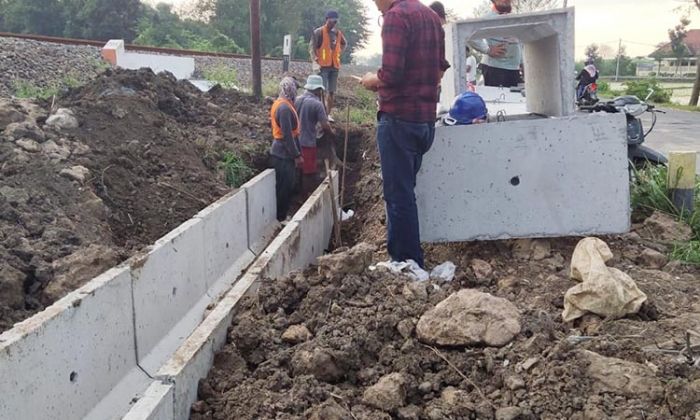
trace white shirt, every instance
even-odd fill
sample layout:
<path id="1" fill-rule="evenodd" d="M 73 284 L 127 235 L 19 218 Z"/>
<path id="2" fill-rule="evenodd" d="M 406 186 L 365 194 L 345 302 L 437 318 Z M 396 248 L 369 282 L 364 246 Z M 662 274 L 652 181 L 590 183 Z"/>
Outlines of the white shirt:
<path id="1" fill-rule="evenodd" d="M 470 68 L 467 72 L 467 82 L 471 82 L 474 83 L 476 82 L 477 66 L 476 60 L 474 56 L 470 55 L 466 60 L 466 68 Z"/>

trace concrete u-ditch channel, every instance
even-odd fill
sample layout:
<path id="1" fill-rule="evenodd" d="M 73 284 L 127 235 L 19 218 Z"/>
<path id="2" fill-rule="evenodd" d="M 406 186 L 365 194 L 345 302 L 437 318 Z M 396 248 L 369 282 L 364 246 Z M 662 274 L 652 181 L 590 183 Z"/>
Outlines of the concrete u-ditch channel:
<path id="1" fill-rule="evenodd" d="M 338 176 L 333 172 L 306 201 L 288 224 L 275 236 L 279 226 L 275 220 L 274 171 L 268 170 L 207 208 L 159 240 L 145 252 L 106 272 L 39 313 L 0 335 L 0 378 L 0 419 L 175 419 L 188 419 L 191 404 L 196 400 L 198 382 L 208 374 L 216 351 L 224 344 L 233 309 L 241 297 L 255 290 L 260 279 L 281 277 L 296 269 L 305 268 L 326 250 L 331 236 L 333 221 L 332 204 L 331 181 L 338 192 Z"/>

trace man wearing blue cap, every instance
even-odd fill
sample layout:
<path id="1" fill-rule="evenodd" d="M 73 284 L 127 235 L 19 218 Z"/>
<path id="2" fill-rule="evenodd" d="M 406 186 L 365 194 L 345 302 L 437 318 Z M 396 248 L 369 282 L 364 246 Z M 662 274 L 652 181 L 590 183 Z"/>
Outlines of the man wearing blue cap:
<path id="1" fill-rule="evenodd" d="M 301 124 L 301 132 L 299 136 L 299 140 L 301 147 L 301 154 L 303 158 L 303 163 L 301 168 L 302 176 L 301 188 L 303 196 L 310 194 L 318 185 L 320 181 L 318 174 L 317 153 L 318 149 L 317 140 L 319 132 L 318 130 L 319 126 L 326 135 L 333 135 L 334 133 L 328 121 L 328 117 L 321 99 L 324 90 L 324 86 L 322 77 L 318 75 L 310 75 L 304 88 L 306 92 L 295 99 L 295 107 L 298 113 Z"/>
<path id="2" fill-rule="evenodd" d="M 326 13 L 326 21 L 324 25 L 314 30 L 310 45 L 310 54 L 313 60 L 320 68 L 320 74 L 323 79 L 326 96 L 326 108 L 330 121 L 330 115 L 334 105 L 334 100 L 338 76 L 341 65 L 341 55 L 347 44 L 346 40 L 342 33 L 337 27 L 339 16 L 337 11 L 331 10 Z"/>

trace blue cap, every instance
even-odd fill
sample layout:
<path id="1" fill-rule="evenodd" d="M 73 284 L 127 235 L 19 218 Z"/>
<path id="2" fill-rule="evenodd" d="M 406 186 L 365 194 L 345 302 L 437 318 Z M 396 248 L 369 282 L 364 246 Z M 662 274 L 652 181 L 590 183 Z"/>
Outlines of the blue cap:
<path id="1" fill-rule="evenodd" d="M 333 10 L 329 10 L 326 14 L 326 19 L 339 19 L 339 15 L 337 11 Z"/>

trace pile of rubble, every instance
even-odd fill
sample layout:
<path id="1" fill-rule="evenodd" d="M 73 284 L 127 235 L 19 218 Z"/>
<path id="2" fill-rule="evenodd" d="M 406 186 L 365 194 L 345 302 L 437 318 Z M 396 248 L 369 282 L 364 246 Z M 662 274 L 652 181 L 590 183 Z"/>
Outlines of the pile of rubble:
<path id="1" fill-rule="evenodd" d="M 256 172 L 266 167 L 268 111 L 247 97 L 218 89 L 205 95 L 188 83 L 143 69 L 138 71 L 107 71 L 83 87 L 71 90 L 53 103 L 21 100 L 0 100 L 0 332 L 51 303 L 165 234 L 229 191 L 218 165 L 224 152 L 234 152 Z"/>

